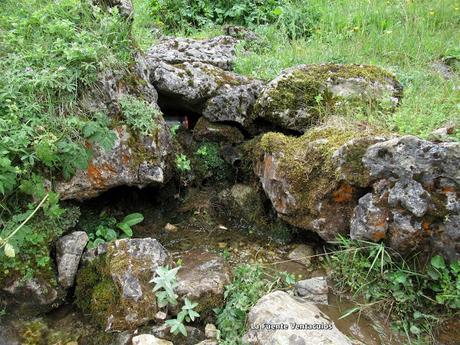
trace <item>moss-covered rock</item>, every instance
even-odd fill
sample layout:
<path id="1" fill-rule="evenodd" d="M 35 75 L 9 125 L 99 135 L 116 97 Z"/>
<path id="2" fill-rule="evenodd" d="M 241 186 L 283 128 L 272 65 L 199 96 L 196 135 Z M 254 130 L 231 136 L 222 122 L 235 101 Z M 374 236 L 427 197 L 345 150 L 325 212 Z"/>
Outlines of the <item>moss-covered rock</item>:
<path id="1" fill-rule="evenodd" d="M 255 151 L 256 155 L 254 170 L 261 182 L 262 186 L 278 214 L 286 221 L 294 226 L 314 231 L 327 240 L 331 240 L 339 233 L 345 233 L 349 227 L 349 219 L 360 193 L 360 189 L 363 185 L 354 181 L 365 181 L 368 171 L 362 167 L 361 160 L 364 147 L 373 140 L 364 138 L 369 136 L 370 132 L 348 127 L 323 126 L 312 129 L 299 138 L 291 137 L 278 133 L 268 133 L 262 136 Z M 354 150 L 350 148 L 344 149 L 344 145 L 352 140 L 359 144 Z M 341 177 L 349 170 L 353 166 L 353 177 L 350 181 Z M 340 149 L 345 152 L 354 154 L 340 154 Z"/>
<path id="2" fill-rule="evenodd" d="M 39 212 L 21 231 L 22 238 L 17 255 L 12 258 L 5 257 L 2 250 L 0 257 L 0 309 L 5 309 L 9 315 L 33 316 L 50 311 L 63 303 L 67 292 L 58 284 L 56 270 L 52 256 L 52 249 L 56 240 L 67 230 L 76 225 L 81 211 L 76 207 L 66 208 L 63 215 L 59 217 L 47 217 Z M 6 226 L 16 226 L 14 222 Z"/>
<path id="3" fill-rule="evenodd" d="M 397 106 L 402 95 L 402 86 L 390 73 L 378 67 L 365 65 L 316 64 L 312 65 L 303 65 L 288 69 L 267 85 L 255 104 L 253 116 L 262 118 L 282 128 L 303 132 L 324 117 L 332 115 L 343 115 L 350 112 L 358 112 L 365 113 L 376 110 L 385 111 L 391 111 Z"/>
<path id="4" fill-rule="evenodd" d="M 109 244 L 106 253 L 98 257 L 81 269 L 77 275 L 76 290 L 76 305 L 96 323 L 107 331 L 120 331 L 133 329 L 150 321 L 158 310 L 155 295 L 152 290 L 153 286 L 149 282 L 153 276 L 156 268 L 169 263 L 169 256 L 164 248 L 155 239 L 145 238 L 143 239 L 118 240 Z"/>

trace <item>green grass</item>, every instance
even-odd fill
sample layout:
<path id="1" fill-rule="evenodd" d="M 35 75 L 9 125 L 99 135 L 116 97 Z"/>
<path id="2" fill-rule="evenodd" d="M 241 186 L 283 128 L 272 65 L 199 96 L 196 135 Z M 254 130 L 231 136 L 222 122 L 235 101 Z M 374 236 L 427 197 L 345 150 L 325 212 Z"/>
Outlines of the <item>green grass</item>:
<path id="1" fill-rule="evenodd" d="M 326 263 L 332 272 L 331 277 L 334 281 L 338 294 L 351 293 L 354 299 L 364 301 L 345 313 L 342 317 L 347 317 L 356 312 L 360 312 L 368 308 L 372 310 L 380 310 L 389 315 L 393 327 L 406 335 L 409 344 L 415 344 L 415 340 L 422 344 L 431 344 L 439 327 L 446 320 L 458 318 L 460 309 L 460 261 L 446 263 L 442 257 L 438 255 L 434 256 L 429 260 L 415 256 L 404 259 L 381 243 L 375 243 L 363 241 L 354 241 L 340 236 L 337 241 L 338 249 L 328 254 Z"/>
<path id="2" fill-rule="evenodd" d="M 370 118 L 369 121 L 397 132 L 425 137 L 433 130 L 448 124 L 460 125 L 460 77 L 457 69 L 457 77 L 447 82 L 432 66 L 433 62 L 445 56 L 455 56 L 460 58 L 460 4 L 455 0 L 430 1 L 426 0 L 414 1 L 392 0 L 388 1 L 364 0 L 339 0 L 335 1 L 313 0 L 284 1 L 284 6 L 277 22 L 270 25 L 251 27 L 261 38 L 255 42 L 244 42 L 240 47 L 236 64 L 236 72 L 256 78 L 271 80 L 286 68 L 300 64 L 333 62 L 338 63 L 357 63 L 378 65 L 392 71 L 405 86 L 403 102 L 394 115 L 386 118 Z M 179 36 L 187 31 L 189 36 L 200 37 L 213 36 L 220 33 L 214 26 L 201 29 L 176 30 Z M 305 34 L 303 30 L 296 34 L 297 27 L 292 27 L 293 19 L 299 11 L 309 14 L 310 18 L 304 18 L 309 24 L 310 30 Z M 460 130 L 453 136 L 460 140 Z M 303 36 L 292 40 L 288 38 Z"/>

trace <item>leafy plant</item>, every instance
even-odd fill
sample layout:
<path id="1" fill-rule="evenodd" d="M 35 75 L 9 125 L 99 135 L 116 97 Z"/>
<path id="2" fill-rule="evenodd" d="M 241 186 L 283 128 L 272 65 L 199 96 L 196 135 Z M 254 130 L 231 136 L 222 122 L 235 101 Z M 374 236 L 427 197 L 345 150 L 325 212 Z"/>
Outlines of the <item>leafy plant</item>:
<path id="1" fill-rule="evenodd" d="M 460 288 L 459 277 L 460 261 L 455 262 L 448 265 L 441 256 L 434 256 L 426 267 L 421 265 L 415 257 L 406 260 L 391 251 L 382 243 L 378 244 L 364 241 L 354 241 L 340 236 L 337 242 L 339 250 L 332 252 L 328 257 L 328 265 L 333 268 L 332 275 L 337 287 L 343 291 L 351 291 L 355 297 L 362 296 L 367 301 L 346 312 L 345 317 L 371 306 L 379 305 L 381 309 L 390 311 L 394 327 L 405 333 L 408 338 L 416 337 L 421 339 L 432 332 L 435 323 L 439 323 L 446 317 L 453 314 L 457 314 L 460 306 Z M 439 310 L 440 305 L 445 308 Z"/>
<path id="2" fill-rule="evenodd" d="M 165 307 L 168 305 L 177 305 L 177 300 L 178 296 L 175 294 L 174 289 L 178 286 L 177 282 L 176 275 L 181 266 L 174 268 L 170 269 L 167 265 L 166 267 L 160 266 L 155 271 L 157 276 L 153 278 L 150 282 L 156 283 L 155 284 L 153 291 L 156 292 L 157 302 L 160 307 Z"/>
<path id="3" fill-rule="evenodd" d="M 190 161 L 185 154 L 178 154 L 177 156 L 176 154 L 175 162 L 177 170 L 182 173 L 187 172 L 191 170 L 191 163 Z"/>
<path id="4" fill-rule="evenodd" d="M 283 289 L 292 286 L 295 282 L 294 277 L 286 272 L 277 272 L 273 274 L 267 270 L 263 270 L 261 266 L 245 264 L 236 267 L 233 272 L 234 279 L 231 284 L 226 286 L 224 295 L 225 301 L 224 307 L 216 309 L 217 317 L 217 326 L 221 333 L 223 341 L 220 344 L 229 345 L 241 344 L 241 339 L 246 330 L 246 316 L 252 306 L 264 295 L 275 289 Z"/>
<path id="5" fill-rule="evenodd" d="M 130 238 L 134 235 L 131 227 L 142 222 L 145 219 L 141 213 L 133 213 L 125 216 L 123 220 L 117 223 L 116 219 L 113 217 L 111 217 L 104 213 L 101 213 L 99 223 L 94 230 L 86 228 L 85 231 L 87 230 L 89 239 L 88 248 L 95 248 L 99 245 L 103 243 L 112 241 L 119 238 Z M 122 231 L 117 231 L 116 229 L 120 230 Z"/>
<path id="6" fill-rule="evenodd" d="M 199 313 L 193 310 L 199 304 L 197 303 L 191 302 L 188 298 L 184 298 L 184 304 L 181 310 L 175 319 L 170 319 L 165 322 L 166 325 L 170 326 L 171 332 L 176 335 L 180 333 L 185 336 L 187 336 L 187 332 L 185 327 L 184 322 L 190 322 L 195 320 L 195 319 L 200 317 Z"/>
<path id="7" fill-rule="evenodd" d="M 179 302 L 177 301 L 178 295 L 173 291 L 178 285 L 176 276 L 180 266 L 171 269 L 167 266 L 165 267 L 161 266 L 156 269 L 156 275 L 150 282 L 156 283 L 153 289 L 155 293 L 159 307 L 165 307 L 169 305 L 175 306 Z M 170 331 L 176 335 L 180 333 L 185 336 L 187 336 L 187 332 L 184 323 L 193 321 L 200 316 L 194 309 L 199 304 L 189 300 L 186 296 L 184 299 L 184 304 L 181 308 L 181 310 L 174 319 L 170 319 L 165 322 L 166 325 L 170 326 Z"/>
<path id="8" fill-rule="evenodd" d="M 130 127 L 143 135 L 153 135 L 158 127 L 156 122 L 156 118 L 160 115 L 160 111 L 152 105 L 141 99 L 130 95 L 125 95 L 119 99 L 123 116 Z"/>

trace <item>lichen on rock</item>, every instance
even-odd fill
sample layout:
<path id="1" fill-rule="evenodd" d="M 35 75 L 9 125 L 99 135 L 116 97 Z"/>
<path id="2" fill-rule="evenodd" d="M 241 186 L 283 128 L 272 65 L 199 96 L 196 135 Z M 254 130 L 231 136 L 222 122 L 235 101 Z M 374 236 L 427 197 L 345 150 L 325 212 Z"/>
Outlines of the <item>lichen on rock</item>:
<path id="1" fill-rule="evenodd" d="M 262 118 L 282 128 L 303 132 L 313 125 L 317 124 L 318 120 L 331 115 L 342 115 L 346 112 L 354 111 L 367 112 L 371 110 L 390 111 L 397 106 L 402 95 L 402 86 L 390 73 L 376 66 L 329 64 L 299 65 L 284 71 L 266 86 L 255 104 L 254 117 Z"/>
<path id="2" fill-rule="evenodd" d="M 159 242 L 150 238 L 118 240 L 109 244 L 105 253 L 99 256 L 81 269 L 77 275 L 76 292 L 76 304 L 84 313 L 89 314 L 92 320 L 107 331 L 121 331 L 133 329 L 153 319 L 158 309 L 153 287 L 149 282 L 153 276 L 157 267 L 169 264 L 169 255 Z"/>

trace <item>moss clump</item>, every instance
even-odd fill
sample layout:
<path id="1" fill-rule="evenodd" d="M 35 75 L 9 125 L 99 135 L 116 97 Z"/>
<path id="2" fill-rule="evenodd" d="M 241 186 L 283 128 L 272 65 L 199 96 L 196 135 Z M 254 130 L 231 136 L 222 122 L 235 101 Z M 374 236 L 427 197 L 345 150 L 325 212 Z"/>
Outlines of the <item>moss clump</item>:
<path id="1" fill-rule="evenodd" d="M 107 269 L 105 257 L 101 256 L 83 268 L 79 271 L 76 280 L 75 303 L 82 312 L 90 316 L 93 321 L 102 327 L 106 327 L 107 318 L 111 315 L 113 310 L 117 305 L 117 301 L 119 294 L 117 287 L 111 278 L 107 274 Z"/>
<path id="2" fill-rule="evenodd" d="M 355 138 L 360 138 L 370 134 L 365 131 L 358 131 L 352 128 L 338 128 L 327 126 L 311 129 L 299 138 L 289 137 L 279 133 L 268 133 L 262 136 L 258 145 L 259 151 L 258 157 L 262 160 L 264 154 L 271 154 L 278 163 L 277 174 L 287 181 L 289 187 L 289 191 L 294 197 L 299 208 L 293 223 L 298 226 L 305 227 L 313 219 L 318 212 L 318 204 L 326 199 L 335 198 L 338 203 L 343 197 L 334 194 L 334 191 L 339 190 L 340 180 L 336 173 L 336 165 L 333 158 L 334 152 L 345 143 Z M 342 186 L 348 194 L 352 193 L 348 189 Z"/>
<path id="3" fill-rule="evenodd" d="M 285 122 L 281 125 L 294 130 L 305 130 L 320 119 L 333 114 L 341 115 L 351 112 L 362 111 L 366 113 L 370 110 L 383 109 L 383 96 L 377 90 L 370 86 L 368 91 L 348 96 L 338 96 L 333 94 L 329 85 L 348 79 L 362 80 L 362 83 L 371 85 L 391 83 L 395 88 L 395 94 L 390 96 L 400 97 L 402 89 L 394 77 L 388 72 L 376 66 L 327 64 L 307 65 L 299 67 L 279 77 L 273 87 L 267 89 L 262 101 L 256 104 L 254 114 L 265 118 L 274 123 Z"/>
<path id="4" fill-rule="evenodd" d="M 50 290 L 58 287 L 55 269 L 50 253 L 55 242 L 64 232 L 75 226 L 80 215 L 80 211 L 78 207 L 70 207 L 65 209 L 63 214 L 58 217 L 47 217 L 41 212 L 36 214 L 25 227 L 22 228 L 20 234 L 23 237 L 19 247 L 19 253 L 13 258 L 4 259 L 0 253 L 0 286 L 3 281 L 8 284 L 14 281 L 20 281 L 24 282 L 31 279 L 36 279 L 44 283 Z M 16 308 L 10 312 L 37 314 L 46 310 L 28 310 L 20 308 Z M 12 221 L 6 225 L 12 228 L 18 225 Z"/>

